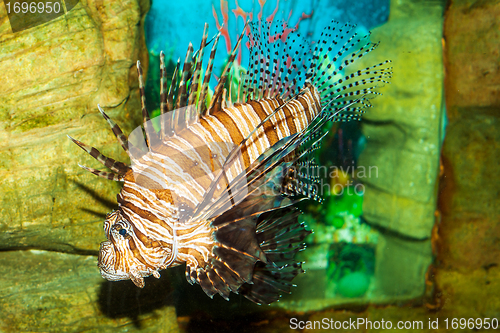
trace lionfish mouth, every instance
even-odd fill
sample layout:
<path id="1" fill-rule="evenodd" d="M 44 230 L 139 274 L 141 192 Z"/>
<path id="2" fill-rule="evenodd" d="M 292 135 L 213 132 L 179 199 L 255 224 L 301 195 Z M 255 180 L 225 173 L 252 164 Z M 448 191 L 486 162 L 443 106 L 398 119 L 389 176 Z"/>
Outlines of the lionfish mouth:
<path id="1" fill-rule="evenodd" d="M 114 267 L 115 263 L 115 252 L 112 243 L 109 241 L 105 241 L 101 243 L 98 258 L 98 265 L 102 277 L 108 280 L 113 281 L 128 279 L 128 274 L 124 273 L 121 274 L 115 271 Z"/>
<path id="2" fill-rule="evenodd" d="M 101 276 L 105 279 L 109 281 L 117 281 L 130 279 L 129 275 L 127 274 L 118 274 L 115 272 L 110 272 L 105 269 L 101 267 L 99 267 L 100 269 Z"/>

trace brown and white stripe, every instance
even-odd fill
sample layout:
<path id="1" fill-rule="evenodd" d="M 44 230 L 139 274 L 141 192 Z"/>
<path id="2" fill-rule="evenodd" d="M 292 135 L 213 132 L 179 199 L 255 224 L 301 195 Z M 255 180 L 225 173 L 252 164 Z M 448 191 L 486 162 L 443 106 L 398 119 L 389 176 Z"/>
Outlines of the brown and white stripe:
<path id="1" fill-rule="evenodd" d="M 379 67 L 386 62 L 338 78 L 340 72 L 374 49 L 377 45 L 357 40 L 351 26 L 342 26 L 336 23 L 326 29 L 325 39 L 317 42 L 314 51 L 308 48 L 292 33 L 285 38 L 286 26 L 280 25 L 275 44 L 271 46 L 271 23 L 254 24 L 248 29 L 251 54 L 247 75 L 236 88 L 231 88 L 231 71 L 236 53 L 247 30 L 246 25 L 228 60 L 207 108 L 206 101 L 219 34 L 215 37 L 205 75 L 202 81 L 201 73 L 204 48 L 208 45 L 206 24 L 199 51 L 193 53 L 193 46 L 189 45 L 182 71 L 178 62 L 167 93 L 165 56 L 161 52 L 161 130 L 155 133 L 146 108 L 143 74 L 138 61 L 138 70 L 147 152 L 142 152 L 127 140 L 118 126 L 99 108 L 120 143 L 134 162 L 129 166 L 102 155 L 99 151 L 76 140 L 71 140 L 114 172 L 107 172 L 85 167 L 88 171 L 105 178 L 125 182 L 118 197 L 119 209 L 107 216 L 104 227 L 108 241 L 101 243 L 99 266 L 102 276 L 109 280 L 131 279 L 137 286 L 144 286 L 143 276 L 159 276 L 158 270 L 185 263 L 187 281 L 199 283 L 208 296 L 218 293 L 227 299 L 230 291 L 246 290 L 248 298 L 256 302 L 272 302 L 282 289 L 289 289 L 291 279 L 301 271 L 300 265 L 289 260 L 279 269 L 290 269 L 289 274 L 278 274 L 275 283 L 269 283 L 264 279 L 279 266 L 267 266 L 266 276 L 253 269 L 257 261 L 267 263 L 289 255 L 278 255 L 281 247 L 298 251 L 307 231 L 296 223 L 296 212 L 285 203 L 282 208 L 273 201 L 282 202 L 284 192 L 273 197 L 252 195 L 265 174 L 253 175 L 246 194 L 237 187 L 245 177 L 261 167 L 264 172 L 278 171 L 277 185 L 292 190 L 302 181 L 297 174 L 287 172 L 292 162 L 298 164 L 298 148 L 328 120 L 356 120 L 368 105 L 367 96 L 375 93 L 376 84 L 390 77 L 390 69 Z M 298 235 L 281 242 L 272 238 L 284 226 Z M 338 40 L 345 42 L 341 48 L 335 49 L 336 42 L 331 33 L 336 28 L 339 32 Z M 268 216 L 267 233 L 260 229 L 267 223 L 265 219 L 257 224 L 258 216 Z M 263 156 L 273 161 L 268 167 L 259 158 Z M 297 189 L 295 194 L 308 196 L 308 190 Z M 280 209 L 281 217 L 266 215 Z M 233 101 L 231 89 L 237 89 L 237 100 Z M 232 192 L 237 192 L 242 196 L 237 203 Z M 241 286 L 255 281 L 254 289 Z M 279 147 L 281 155 L 272 155 Z M 297 42 L 299 51 L 291 50 Z"/>

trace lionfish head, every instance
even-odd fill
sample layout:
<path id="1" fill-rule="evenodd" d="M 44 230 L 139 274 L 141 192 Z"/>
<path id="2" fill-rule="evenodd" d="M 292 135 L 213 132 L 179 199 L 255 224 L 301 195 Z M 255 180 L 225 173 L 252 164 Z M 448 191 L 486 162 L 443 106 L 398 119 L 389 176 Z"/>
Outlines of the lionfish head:
<path id="1" fill-rule="evenodd" d="M 104 229 L 108 240 L 101 243 L 98 258 L 98 265 L 102 277 L 110 281 L 126 280 L 131 279 L 137 286 L 142 288 L 145 285 L 143 277 L 155 274 L 143 264 L 135 259 L 132 249 L 135 248 L 136 236 L 132 226 L 128 220 L 124 217 L 120 211 L 115 211 L 107 215 L 104 225 Z"/>

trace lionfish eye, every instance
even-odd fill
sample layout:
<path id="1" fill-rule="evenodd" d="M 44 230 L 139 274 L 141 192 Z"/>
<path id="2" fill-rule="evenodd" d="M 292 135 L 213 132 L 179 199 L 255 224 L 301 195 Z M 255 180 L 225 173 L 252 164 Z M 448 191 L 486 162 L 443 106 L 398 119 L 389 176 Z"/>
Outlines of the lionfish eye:
<path id="1" fill-rule="evenodd" d="M 126 236 L 127 232 L 125 229 L 120 229 L 119 232 L 120 235 L 125 236 Z"/>

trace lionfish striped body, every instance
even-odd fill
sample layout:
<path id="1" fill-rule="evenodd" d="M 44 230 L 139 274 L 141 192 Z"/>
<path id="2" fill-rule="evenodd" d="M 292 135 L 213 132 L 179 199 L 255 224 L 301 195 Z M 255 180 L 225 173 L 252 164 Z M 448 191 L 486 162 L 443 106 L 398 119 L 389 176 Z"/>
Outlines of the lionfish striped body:
<path id="1" fill-rule="evenodd" d="M 369 105 L 368 98 L 375 93 L 376 85 L 391 76 L 390 68 L 381 68 L 386 62 L 339 76 L 349 65 L 375 48 L 365 37 L 357 39 L 352 26 L 334 23 L 324 30 L 321 40 L 311 49 L 283 24 L 253 23 L 248 30 L 251 55 L 247 73 L 234 92 L 228 83 L 235 55 L 247 30 L 246 26 L 237 43 L 218 82 L 209 106 L 205 102 L 219 35 L 215 38 L 203 82 L 201 76 L 203 53 L 207 45 L 207 24 L 199 51 L 194 53 L 190 43 L 181 73 L 179 61 L 167 92 L 164 57 L 161 53 L 161 104 L 160 131 L 155 131 L 145 106 L 142 70 L 138 62 L 145 136 L 141 129 L 127 139 L 118 126 L 99 108 L 119 141 L 132 159 L 131 167 L 113 160 L 77 140 L 73 141 L 114 172 L 109 173 L 85 167 L 89 171 L 102 177 L 125 182 L 118 197 L 119 209 L 109 214 L 104 224 L 107 241 L 101 243 L 98 265 L 104 278 L 111 280 L 131 279 L 139 288 L 144 286 L 144 277 L 152 275 L 158 278 L 160 270 L 186 263 L 186 278 L 191 283 L 198 283 L 210 297 L 218 293 L 227 300 L 230 292 L 241 293 L 256 303 L 272 303 L 284 292 L 289 292 L 292 279 L 303 271 L 300 264 L 294 261 L 295 253 L 304 248 L 303 240 L 309 233 L 297 218 L 299 212 L 292 204 L 304 199 L 319 199 L 315 185 L 317 181 L 310 171 L 316 166 L 308 154 L 319 146 L 323 134 L 320 130 L 324 122 L 357 119 Z"/>

